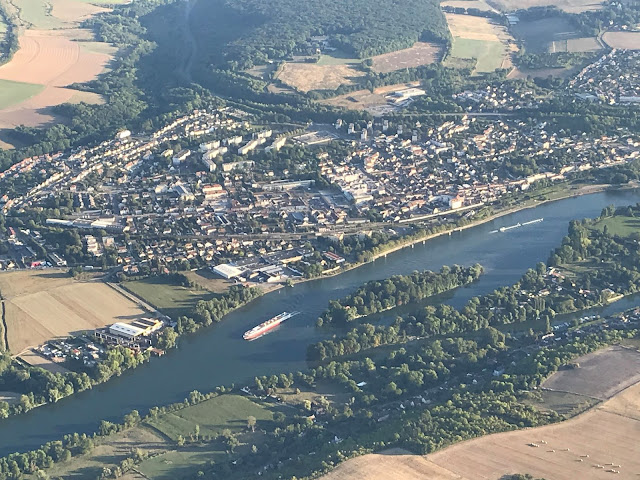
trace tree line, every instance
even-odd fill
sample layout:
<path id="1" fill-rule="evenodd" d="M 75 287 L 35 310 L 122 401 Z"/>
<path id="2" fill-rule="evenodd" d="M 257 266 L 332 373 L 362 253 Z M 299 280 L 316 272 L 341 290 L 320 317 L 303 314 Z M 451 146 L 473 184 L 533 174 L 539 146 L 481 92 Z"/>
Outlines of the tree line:
<path id="1" fill-rule="evenodd" d="M 477 264 L 467 268 L 456 265 L 452 267 L 443 266 L 439 272 L 426 271 L 413 273 L 409 275 L 397 275 L 381 281 L 371 281 L 358 288 L 354 293 L 340 300 L 330 301 L 329 307 L 318 320 L 318 326 L 327 325 L 334 325 L 343 326 L 358 318 L 391 309 L 395 307 L 415 302 L 453 289 L 471 283 L 479 278 L 483 270 L 481 265 Z"/>

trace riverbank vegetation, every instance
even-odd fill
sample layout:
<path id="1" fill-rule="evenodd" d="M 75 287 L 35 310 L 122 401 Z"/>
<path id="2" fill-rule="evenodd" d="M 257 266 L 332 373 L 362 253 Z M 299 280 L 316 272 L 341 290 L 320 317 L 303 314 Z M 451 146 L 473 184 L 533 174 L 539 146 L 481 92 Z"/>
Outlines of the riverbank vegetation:
<path id="1" fill-rule="evenodd" d="M 549 258 L 560 260 L 556 266 L 541 264 L 525 273 L 518 283 L 472 299 L 460 310 L 444 305 L 410 308 L 389 325 L 371 325 L 364 316 L 357 328 L 310 347 L 316 365 L 308 371 L 260 377 L 242 391 L 248 398 L 232 401 L 221 397 L 207 404 L 215 395 L 227 392 L 225 388 L 207 396 L 194 391 L 186 401 L 166 408 L 153 408 L 144 421 L 172 437 L 166 459 L 183 459 L 173 468 L 164 462 L 163 475 L 172 472 L 175 478 L 248 478 L 260 470 L 262 478 L 313 478 L 352 456 L 393 447 L 424 454 L 468 438 L 513 429 L 536 426 L 561 420 L 560 414 L 551 409 L 538 410 L 532 406 L 528 392 L 540 386 L 548 376 L 577 357 L 628 338 L 637 338 L 640 319 L 633 311 L 620 316 L 582 324 L 579 329 L 551 328 L 551 322 L 558 312 L 574 310 L 602 302 L 603 287 L 627 292 L 629 273 L 637 271 L 637 244 L 628 236 L 605 234 L 616 217 L 633 218 L 640 208 L 606 209 L 598 219 L 571 223 L 567 237 Z M 6 478 L 17 478 L 13 472 L 33 473 L 55 461 L 50 443 L 40 453 L 11 456 L 0 461 L 0 470 Z M 264 416 L 250 402 L 278 401 L 279 397 L 285 408 Z M 575 267 L 586 257 L 599 253 L 601 272 Z M 500 330 L 513 322 L 527 323 L 532 329 L 511 335 Z M 102 422 L 98 436 L 118 434 L 124 427 Z M 144 472 L 146 459 L 139 456 L 118 467 L 120 471 L 135 466 Z M 577 301 L 581 283 L 591 278 L 593 295 Z M 574 268 L 582 272 L 569 280 L 558 277 L 558 270 Z M 233 410 L 223 416 L 237 428 L 225 427 L 218 415 L 228 407 Z M 363 286 L 361 291 L 383 292 L 382 284 Z M 208 453 L 214 464 L 192 454 L 196 449 Z M 152 473 L 162 460 L 162 454 L 147 467 Z M 79 447 L 73 446 L 65 457 L 82 454 Z M 104 478 L 112 478 L 115 470 L 110 466 Z M 223 402 L 227 407 L 214 409 L 215 402 Z M 545 316 L 547 323 L 531 322 Z M 553 330 L 553 340 L 545 335 Z"/>
<path id="2" fill-rule="evenodd" d="M 471 283 L 479 278 L 482 273 L 482 266 L 476 265 L 466 268 L 455 265 L 451 267 L 445 266 L 437 273 L 431 271 L 415 272 L 410 275 L 397 275 L 381 281 L 372 281 L 365 284 L 352 294 L 342 299 L 330 302 L 329 309 L 318 319 L 318 326 L 329 325 L 344 326 L 361 317 L 388 310 L 398 306 L 416 302 L 424 299 Z"/>

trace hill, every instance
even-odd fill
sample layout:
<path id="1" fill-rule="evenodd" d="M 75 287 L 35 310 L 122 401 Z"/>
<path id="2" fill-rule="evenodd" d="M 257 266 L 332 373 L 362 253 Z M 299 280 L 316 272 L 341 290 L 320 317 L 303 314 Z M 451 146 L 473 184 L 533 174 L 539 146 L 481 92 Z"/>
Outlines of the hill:
<path id="1" fill-rule="evenodd" d="M 449 39 L 446 21 L 438 3 L 433 0 L 406 0 L 399 9 L 397 2 L 390 0 L 371 2 L 364 0 L 346 0 L 338 2 L 330 0 L 317 0 L 306 2 L 291 0 L 275 0 L 268 2 L 261 0 L 201 0 L 194 6 L 191 18 L 191 27 L 197 42 L 199 61 L 219 67 L 223 65 L 248 69 L 254 64 L 272 60 L 282 59 L 295 54 L 306 53 L 307 43 L 312 36 L 326 36 L 330 45 L 358 58 L 362 58 L 410 47 L 419 40 L 445 42 Z M 220 49 L 206 49 L 206 45 L 222 45 Z"/>

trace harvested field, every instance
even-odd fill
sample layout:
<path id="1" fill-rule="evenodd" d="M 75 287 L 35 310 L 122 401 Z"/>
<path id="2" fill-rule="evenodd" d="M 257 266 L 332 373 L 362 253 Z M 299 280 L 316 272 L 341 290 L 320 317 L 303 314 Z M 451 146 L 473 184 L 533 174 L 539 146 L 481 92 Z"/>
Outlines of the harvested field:
<path id="1" fill-rule="evenodd" d="M 569 368 L 561 370 L 555 373 L 542 384 L 542 388 L 558 391 L 573 393 L 603 400 L 609 399 L 626 388 L 640 381 L 640 353 L 635 349 L 613 346 L 579 358 L 574 362 L 579 364 L 579 368 Z"/>
<path id="2" fill-rule="evenodd" d="M 489 72 L 499 68 L 507 68 L 510 64 L 511 53 L 515 48 L 515 41 L 506 28 L 490 19 L 466 15 L 445 13 L 445 14 L 453 39 L 453 48 L 450 56 L 451 60 L 460 59 L 470 59 L 474 57 L 477 61 L 475 70 L 479 72 Z"/>
<path id="3" fill-rule="evenodd" d="M 326 89 L 333 90 L 343 84 L 352 84 L 354 78 L 361 77 L 364 73 L 347 65 L 322 65 L 302 63 L 285 63 L 276 76 L 279 80 L 301 92 Z"/>
<path id="4" fill-rule="evenodd" d="M 110 60 L 110 56 L 106 54 L 93 53 L 81 47 L 79 42 L 75 42 L 55 32 L 29 30 L 20 39 L 20 47 L 10 62 L 0 68 L 0 79 L 18 82 L 35 82 L 44 85 L 58 87 L 63 87 L 73 83 L 83 83 L 93 79 L 102 72 Z"/>
<path id="5" fill-rule="evenodd" d="M 0 88 L 10 100 L 0 99 L 0 129 L 11 129 L 21 125 L 40 127 L 63 121 L 52 113 L 50 107 L 69 102 L 100 103 L 104 100 L 100 96 L 63 88 L 75 83 L 83 83 L 93 80 L 106 69 L 114 54 L 116 49 L 110 45 L 94 41 L 92 32 L 80 27 L 81 22 L 107 9 L 84 0 L 21 0 L 19 4 L 24 31 L 19 39 L 19 48 L 10 61 L 0 67 Z M 6 81 L 15 82 L 8 91 L 9 85 Z M 2 146 L 11 145 L 3 142 Z"/>
<path id="6" fill-rule="evenodd" d="M 105 284 L 97 281 L 85 282 L 74 281 L 72 278 L 50 277 L 40 272 L 13 272 L 0 275 L 0 291 L 3 295 L 6 311 L 7 333 L 10 351 L 17 354 L 30 346 L 36 346 L 50 339 L 68 336 L 73 333 L 98 328 L 119 321 L 127 321 L 148 315 L 140 307 Z M 19 292 L 19 285 L 25 285 L 24 292 Z"/>
<path id="7" fill-rule="evenodd" d="M 640 457 L 637 453 L 637 444 L 640 437 L 640 422 L 637 418 L 640 404 L 640 384 L 637 384 L 599 407 L 571 420 L 538 428 L 491 435 L 460 443 L 425 457 L 397 453 L 369 455 L 350 460 L 322 478 L 326 480 L 416 480 L 420 479 L 441 480 L 496 480 L 505 475 L 526 472 L 536 477 L 558 480 L 596 480 L 612 478 L 611 468 L 621 472 L 616 478 L 628 479 L 636 478 L 640 472 Z M 539 447 L 532 447 L 535 442 Z"/>
<path id="8" fill-rule="evenodd" d="M 373 63 L 373 70 L 380 73 L 385 73 L 406 68 L 410 68 L 437 63 L 442 56 L 443 47 L 433 43 L 417 42 L 413 47 L 372 57 Z"/>
<path id="9" fill-rule="evenodd" d="M 352 459 L 342 464 L 333 471 L 322 477 L 322 480 L 387 480 L 392 478 L 396 480 L 458 480 L 460 477 L 424 458 L 399 449 L 395 449 L 378 454 L 366 455 Z"/>
<path id="10" fill-rule="evenodd" d="M 580 69 L 577 67 L 571 67 L 569 68 L 547 68 L 537 69 L 515 68 L 509 73 L 508 78 L 525 79 L 529 77 L 534 78 L 549 78 L 547 77 L 567 78 L 575 74 Z"/>
<path id="11" fill-rule="evenodd" d="M 603 39 L 607 45 L 608 45 L 612 48 L 623 49 L 640 50 L 640 32 L 608 32 L 603 35 Z"/>
<path id="12" fill-rule="evenodd" d="M 554 6 L 569 13 L 581 13 L 581 12 L 597 10 L 602 7 L 602 2 L 595 0 L 492 0 L 491 4 L 503 11 L 513 11 L 521 9 L 527 9 L 532 7 L 545 6 Z"/>
<path id="13" fill-rule="evenodd" d="M 574 53 L 599 51 L 603 48 L 596 37 L 582 37 L 580 38 L 573 38 L 562 40 L 556 40 L 551 43 L 550 49 L 551 53 L 562 52 L 569 52 Z"/>

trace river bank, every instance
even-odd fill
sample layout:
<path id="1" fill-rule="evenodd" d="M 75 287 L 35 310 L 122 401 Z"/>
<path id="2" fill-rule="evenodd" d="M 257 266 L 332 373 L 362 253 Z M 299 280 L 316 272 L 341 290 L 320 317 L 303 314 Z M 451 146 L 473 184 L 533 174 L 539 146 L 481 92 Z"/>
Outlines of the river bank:
<path id="1" fill-rule="evenodd" d="M 485 273 L 474 283 L 445 296 L 441 301 L 455 308 L 462 308 L 471 298 L 489 293 L 502 286 L 515 283 L 526 270 L 547 259 L 552 248 L 556 248 L 566 234 L 568 224 L 572 219 L 598 216 L 606 205 L 626 206 L 640 201 L 640 191 L 604 192 L 538 205 L 536 209 L 517 212 L 495 222 L 489 221 L 450 236 L 431 239 L 426 246 L 417 245 L 412 249 L 405 249 L 332 277 L 321 278 L 267 294 L 228 314 L 223 321 L 194 334 L 181 337 L 179 346 L 141 368 L 128 371 L 92 389 L 0 422 L 0 455 L 34 449 L 50 440 L 55 440 L 68 433 L 94 432 L 102 419 L 119 422 L 125 414 L 136 408 L 143 416 L 151 406 L 181 401 L 193 390 L 210 391 L 219 385 L 243 385 L 251 383 L 256 376 L 305 371 L 308 367 L 306 359 L 308 345 L 328 338 L 327 334 L 316 328 L 315 323 L 330 301 L 345 297 L 368 281 L 411 273 L 416 270 L 435 270 L 450 264 L 470 265 L 476 263 L 483 265 Z M 242 334 L 262 321 L 283 311 L 303 311 L 298 316 L 253 343 L 242 340 Z M 535 226 L 511 230 L 503 235 L 491 235 L 490 231 L 505 225 L 527 222 L 537 217 L 544 217 L 545 221 Z M 615 302 L 616 308 L 636 305 L 631 299 Z"/>
<path id="2" fill-rule="evenodd" d="M 454 232 L 459 232 L 482 225 L 507 215 L 534 208 L 547 204 L 567 199 L 609 191 L 620 191 L 638 189 L 640 185 L 635 183 L 631 184 L 619 186 L 613 186 L 609 184 L 599 184 L 595 185 L 585 184 L 573 191 L 559 195 L 555 197 L 542 200 L 530 199 L 517 206 L 508 207 L 492 213 L 480 220 L 475 221 L 465 225 L 457 226 L 435 233 L 430 233 L 418 238 L 411 240 L 375 254 L 369 262 L 354 262 L 338 270 L 317 277 L 297 279 L 292 283 L 297 284 L 319 279 L 335 277 L 384 257 L 395 252 L 444 236 L 449 236 Z M 559 190 L 563 184 L 553 186 Z M 280 284 L 280 288 L 286 285 Z"/>

